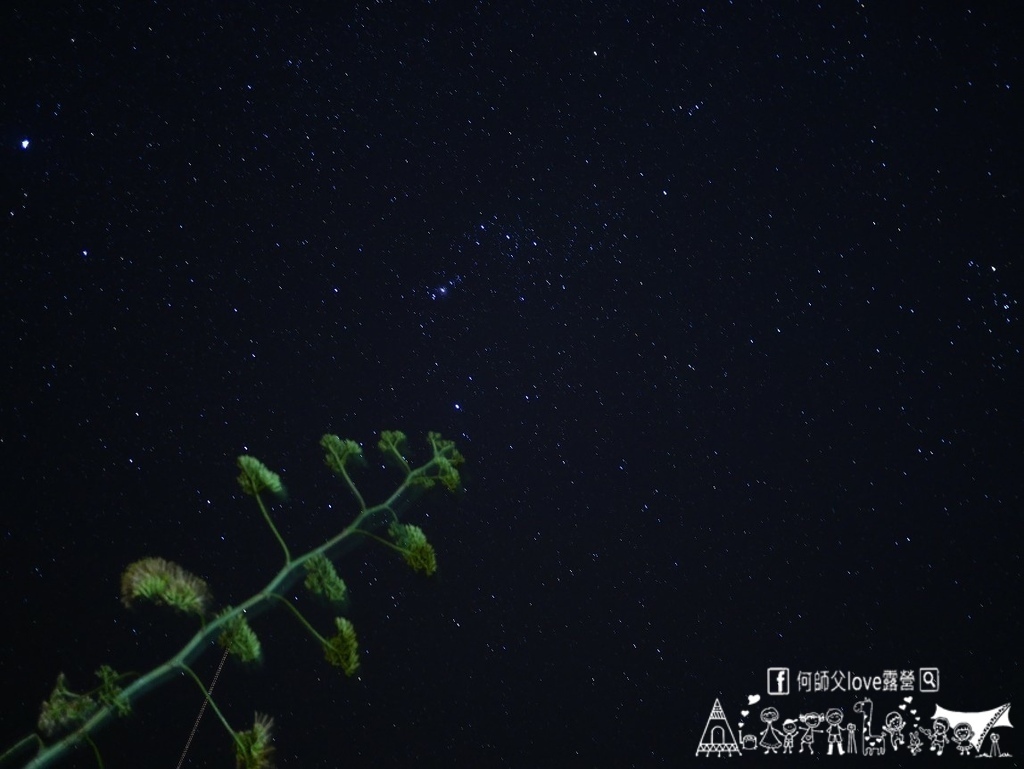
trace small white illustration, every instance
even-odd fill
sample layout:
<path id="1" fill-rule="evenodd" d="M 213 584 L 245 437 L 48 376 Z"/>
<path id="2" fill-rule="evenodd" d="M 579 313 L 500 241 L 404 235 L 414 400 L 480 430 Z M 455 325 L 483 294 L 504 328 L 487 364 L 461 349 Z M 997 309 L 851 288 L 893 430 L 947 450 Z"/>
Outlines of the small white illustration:
<path id="1" fill-rule="evenodd" d="M 833 706 L 823 712 L 809 711 L 787 718 L 773 704 L 754 711 L 753 706 L 761 701 L 761 695 L 748 695 L 747 708 L 740 711 L 738 741 L 719 699 L 715 700 L 696 752 L 697 756 L 739 756 L 746 752 L 759 755 L 787 755 L 806 754 L 882 756 L 904 752 L 916 757 L 925 753 L 940 757 L 948 752 L 966 758 L 1006 758 L 1011 756 L 1000 746 L 1000 734 L 993 730 L 1012 726 L 1009 717 L 1010 703 L 986 711 L 952 711 L 937 705 L 930 721 L 924 721 L 912 696 L 906 696 L 883 718 L 879 733 L 874 731 L 875 704 L 871 696 L 855 701 L 851 710 L 859 716 L 859 728 L 854 717 L 845 720 L 843 708 Z M 744 734 L 745 719 L 754 717 L 755 712 L 762 726 L 753 733 Z M 877 696 L 883 703 L 887 699 L 884 692 Z M 827 749 L 817 739 L 823 735 Z"/>

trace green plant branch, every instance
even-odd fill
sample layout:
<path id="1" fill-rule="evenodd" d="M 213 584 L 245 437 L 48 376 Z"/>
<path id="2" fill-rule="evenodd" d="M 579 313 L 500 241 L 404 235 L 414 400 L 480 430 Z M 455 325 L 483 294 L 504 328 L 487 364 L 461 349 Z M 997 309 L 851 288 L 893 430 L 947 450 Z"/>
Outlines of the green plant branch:
<path id="1" fill-rule="evenodd" d="M 291 562 L 291 557 L 290 550 L 273 521 L 261 497 L 257 493 L 256 501 L 267 524 L 283 550 L 286 565 Z"/>
<path id="2" fill-rule="evenodd" d="M 355 457 L 361 461 L 362 457 L 361 447 L 353 441 L 342 441 L 333 436 L 326 436 L 321 440 L 321 444 L 329 454 L 324 461 L 335 473 L 341 477 L 357 501 L 361 511 L 365 511 L 367 507 L 366 502 L 348 472 L 347 467 L 349 457 Z"/>
<path id="3" fill-rule="evenodd" d="M 0 754 L 0 765 L 8 761 L 12 760 L 20 754 L 26 752 L 30 747 L 35 746 L 37 750 L 42 748 L 45 744 L 40 736 L 35 732 L 23 738 L 9 748 L 2 754 Z"/>
<path id="4" fill-rule="evenodd" d="M 203 682 L 188 665 L 182 666 L 182 669 L 197 685 L 202 692 L 204 698 L 222 724 L 232 737 L 237 744 L 237 738 L 236 733 L 213 699 L 206 686 Z"/>
<path id="5" fill-rule="evenodd" d="M 279 601 L 290 610 L 297 619 L 304 627 L 316 640 L 322 644 L 326 644 L 327 640 L 313 627 L 301 612 L 286 599 L 275 593 L 272 597 Z"/>
<path id="6" fill-rule="evenodd" d="M 239 481 L 247 492 L 256 497 L 263 515 L 285 552 L 285 564 L 262 590 L 203 625 L 175 655 L 140 676 L 120 692 L 119 701 L 130 706 L 185 672 L 196 681 L 226 727 L 231 728 L 189 666 L 212 647 L 213 643 L 231 622 L 241 617 L 249 618 L 261 614 L 280 601 L 287 605 L 312 629 L 299 612 L 280 596 L 305 577 L 307 561 L 317 556 L 336 562 L 351 550 L 368 531 L 366 527 L 378 527 L 384 520 L 397 519 L 396 511 L 411 503 L 422 491 L 438 481 L 453 489 L 453 467 L 464 460 L 450 441 L 444 441 L 434 432 L 429 437 L 434 456 L 422 465 L 407 472 L 398 488 L 382 503 L 368 507 L 344 468 L 344 457 L 338 458 L 340 473 L 359 503 L 360 511 L 349 525 L 319 546 L 293 559 L 258 495 L 260 491 L 268 489 L 280 494 L 283 486 L 255 478 L 244 466 Z M 40 745 L 37 754 L 23 765 L 23 769 L 42 769 L 55 764 L 84 742 L 92 743 L 92 736 L 113 721 L 117 714 L 113 704 L 98 704 L 87 718 L 67 733 L 50 741 L 37 734 L 24 737 L 0 756 L 0 765 L 29 749 L 32 743 Z M 322 644 L 327 640 L 312 630 Z"/>
<path id="7" fill-rule="evenodd" d="M 394 551 L 404 555 L 407 551 L 395 545 L 395 544 L 368 531 L 359 529 L 354 532 L 361 535 L 362 535 L 375 541 L 389 548 Z"/>
<path id="8" fill-rule="evenodd" d="M 366 511 L 366 503 L 361 493 L 351 478 L 346 468 L 342 467 L 341 474 L 353 495 L 354 495 L 359 505 L 361 510 Z"/>
<path id="9" fill-rule="evenodd" d="M 104 763 L 98 747 L 90 735 L 85 735 L 85 740 L 92 749 L 97 763 L 100 769 L 104 769 Z"/>

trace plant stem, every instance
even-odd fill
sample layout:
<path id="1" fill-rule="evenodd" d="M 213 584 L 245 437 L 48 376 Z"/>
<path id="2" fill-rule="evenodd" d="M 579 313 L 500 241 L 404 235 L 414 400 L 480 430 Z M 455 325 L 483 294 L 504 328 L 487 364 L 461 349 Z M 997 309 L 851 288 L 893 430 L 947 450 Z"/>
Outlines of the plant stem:
<path id="1" fill-rule="evenodd" d="M 212 698 L 212 696 L 202 681 L 188 665 L 183 665 L 181 669 L 193 679 L 202 691 L 205 699 L 226 729 L 231 735 L 233 739 L 237 740 L 235 732 Z"/>
<path id="2" fill-rule="evenodd" d="M 317 632 L 315 628 L 311 625 L 301 612 L 286 599 L 276 593 L 271 596 L 276 599 L 286 606 L 295 616 L 306 629 L 310 633 L 323 645 L 327 645 L 327 640 Z"/>
<path id="3" fill-rule="evenodd" d="M 374 534 L 368 531 L 360 529 L 355 529 L 353 533 L 356 533 L 368 537 L 389 548 L 401 554 L 405 554 L 409 551 L 399 547 L 393 543 Z"/>
<path id="4" fill-rule="evenodd" d="M 255 498 L 266 522 L 272 531 L 278 541 L 284 552 L 285 560 L 286 565 L 291 562 L 291 555 L 289 549 L 272 520 L 259 494 L 255 494 Z"/>
<path id="5" fill-rule="evenodd" d="M 362 495 L 348 473 L 346 467 L 342 464 L 340 467 L 340 471 L 346 484 L 356 499 L 361 511 L 366 511 L 366 504 Z"/>
<path id="6" fill-rule="evenodd" d="M 359 541 L 353 534 L 366 532 L 361 528 L 364 524 L 373 525 L 374 517 L 386 511 L 394 516 L 396 508 L 411 501 L 423 488 L 414 481 L 439 467 L 436 456 L 409 474 L 387 500 L 368 509 L 346 473 L 345 479 L 355 493 L 362 510 L 345 529 L 316 548 L 293 560 L 287 547 L 268 515 L 262 501 L 256 497 L 264 516 L 285 552 L 286 564 L 261 591 L 204 626 L 173 656 L 140 677 L 122 691 L 121 697 L 131 705 L 167 683 L 180 672 L 190 673 L 189 664 L 206 652 L 227 623 L 242 613 L 260 614 L 279 600 L 277 595 L 303 579 L 305 563 L 315 555 L 322 555 L 333 561 L 348 553 Z M 22 769 L 43 769 L 54 764 L 116 718 L 116 712 L 109 706 L 100 706 L 94 714 L 73 731 L 49 744 L 40 743 L 40 750 Z M 27 744 L 31 738 L 25 738 L 3 754 L 6 758 Z"/>

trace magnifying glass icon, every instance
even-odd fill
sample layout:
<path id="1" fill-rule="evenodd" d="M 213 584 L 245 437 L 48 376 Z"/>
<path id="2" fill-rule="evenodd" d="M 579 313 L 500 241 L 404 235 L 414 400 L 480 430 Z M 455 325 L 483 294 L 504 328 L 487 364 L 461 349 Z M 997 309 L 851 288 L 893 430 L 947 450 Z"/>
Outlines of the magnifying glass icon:
<path id="1" fill-rule="evenodd" d="M 933 692 L 938 690 L 938 674 L 936 669 L 923 669 L 921 672 L 922 691 L 931 691 Z"/>

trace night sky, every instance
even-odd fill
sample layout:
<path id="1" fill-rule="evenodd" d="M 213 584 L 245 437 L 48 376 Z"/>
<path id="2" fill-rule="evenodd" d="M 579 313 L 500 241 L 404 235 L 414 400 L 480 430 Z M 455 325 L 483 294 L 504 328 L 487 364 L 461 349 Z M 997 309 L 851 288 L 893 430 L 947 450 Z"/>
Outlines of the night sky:
<path id="1" fill-rule="evenodd" d="M 317 442 L 325 431 L 363 442 L 371 459 L 379 429 L 403 429 L 421 453 L 428 429 L 456 440 L 467 459 L 460 495 L 432 494 L 407 512 L 437 547 L 440 573 L 426 579 L 383 548 L 363 546 L 340 563 L 364 657 L 358 678 L 345 679 L 284 610 L 254 620 L 266 657 L 256 671 L 230 661 L 219 679 L 215 700 L 241 730 L 258 710 L 273 715 L 279 767 L 646 767 L 691 763 L 716 698 L 736 731 L 750 695 L 759 695 L 743 733 L 760 732 L 766 703 L 786 717 L 837 706 L 854 722 L 852 692 L 768 694 L 766 668 L 874 674 L 939 667 L 941 692 L 913 695 L 928 726 L 934 706 L 975 712 L 1022 699 L 1019 519 L 1024 510 L 1020 260 L 1024 243 L 1021 134 L 1024 30 L 1015 3 L 470 3 L 378 2 L 249 5 L 245 11 L 216 11 L 218 3 L 15 3 L 0 20 L 0 285 L 3 633 L 0 637 L 0 751 L 31 730 L 60 670 L 83 691 L 100 663 L 141 672 L 164 660 L 195 632 L 196 621 L 119 604 L 120 572 L 131 560 L 162 555 L 205 578 L 222 606 L 256 593 L 280 567 L 279 546 L 235 481 L 235 456 L 250 452 L 281 473 L 291 499 L 271 512 L 296 553 L 340 531 L 355 507 L 324 465 Z M 132 719 L 97 736 L 107 768 L 176 765 L 202 698 L 185 678 L 141 700 Z M 230 737 L 207 712 L 185 766 L 232 766 Z M 384 498 L 396 476 L 372 460 L 359 477 L 370 499 Z M 295 591 L 296 603 L 323 627 L 332 616 Z M 209 679 L 220 657 L 212 646 L 196 670 Z M 903 692 L 882 692 L 875 708 L 895 710 Z M 1013 730 L 1001 730 L 1003 750 L 1024 752 Z M 63 765 L 96 766 L 87 748 Z"/>

